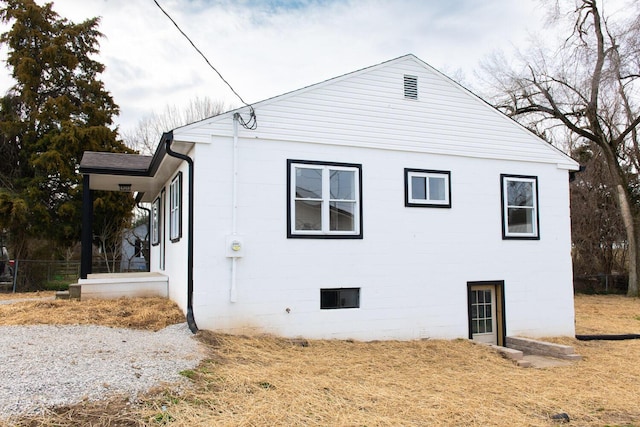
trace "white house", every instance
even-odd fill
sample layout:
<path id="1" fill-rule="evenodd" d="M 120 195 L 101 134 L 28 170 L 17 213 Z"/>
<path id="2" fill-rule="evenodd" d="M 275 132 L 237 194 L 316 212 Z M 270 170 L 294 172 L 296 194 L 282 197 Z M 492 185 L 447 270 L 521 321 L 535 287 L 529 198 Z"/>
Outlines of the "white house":
<path id="1" fill-rule="evenodd" d="M 86 188 L 112 190 L 131 185 L 141 201 L 152 203 L 151 271 L 168 279 L 168 295 L 186 311 L 191 327 L 235 333 L 262 332 L 288 337 L 374 339 L 468 338 L 502 344 L 505 336 L 520 335 L 532 337 L 574 335 L 574 321 L 569 212 L 569 174 L 580 167 L 576 162 L 413 55 L 407 55 L 173 130 L 165 134 L 154 157 L 86 152 L 81 165 Z M 85 262 L 82 276 L 89 280 L 90 267 Z M 85 217 L 85 229 L 90 229 L 90 211 Z M 84 199 L 89 212 L 91 203 L 89 195 Z"/>

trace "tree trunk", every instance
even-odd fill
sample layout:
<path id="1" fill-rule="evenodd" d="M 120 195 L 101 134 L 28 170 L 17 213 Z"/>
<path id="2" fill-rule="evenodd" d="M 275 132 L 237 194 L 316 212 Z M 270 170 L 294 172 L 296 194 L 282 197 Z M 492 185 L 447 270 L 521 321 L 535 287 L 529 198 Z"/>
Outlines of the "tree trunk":
<path id="1" fill-rule="evenodd" d="M 638 274 L 637 270 L 638 248 L 638 242 L 636 233 L 634 220 L 629 202 L 628 194 L 623 185 L 619 184 L 616 187 L 618 195 L 619 205 L 622 218 L 626 231 L 628 246 L 628 285 L 627 296 L 634 297 L 638 297 Z"/>

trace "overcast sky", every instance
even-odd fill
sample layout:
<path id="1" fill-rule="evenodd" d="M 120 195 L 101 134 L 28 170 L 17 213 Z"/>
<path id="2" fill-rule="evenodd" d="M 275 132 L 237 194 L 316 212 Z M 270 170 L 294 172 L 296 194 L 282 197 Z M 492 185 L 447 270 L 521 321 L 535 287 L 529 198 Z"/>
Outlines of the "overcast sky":
<path id="1" fill-rule="evenodd" d="M 448 75 L 461 75 L 470 81 L 480 61 L 495 50 L 509 51 L 524 44 L 530 34 L 542 31 L 543 11 L 536 0 L 177 0 L 158 0 L 239 94 L 249 103 L 268 98 L 368 66 L 411 53 Z M 240 102 L 188 43 L 152 0 L 54 0 L 54 10 L 75 23 L 94 16 L 101 16 L 100 31 L 104 33 L 99 60 L 107 66 L 102 79 L 122 111 L 117 121 L 122 131 L 128 131 L 152 111 L 161 112 L 168 105 L 183 106 L 197 96 L 221 100 L 231 106 L 239 106 Z M 0 89 L 4 93 L 11 84 L 5 69 L 0 76 Z M 6 50 L 1 50 L 2 58 L 6 58 Z"/>

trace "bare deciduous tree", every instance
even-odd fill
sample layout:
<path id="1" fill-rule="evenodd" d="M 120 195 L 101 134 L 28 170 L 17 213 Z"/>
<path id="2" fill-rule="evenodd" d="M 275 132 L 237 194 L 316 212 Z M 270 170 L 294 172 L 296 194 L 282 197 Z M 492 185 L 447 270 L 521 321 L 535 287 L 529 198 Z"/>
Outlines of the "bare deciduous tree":
<path id="1" fill-rule="evenodd" d="M 556 142 L 569 131 L 571 145 L 567 147 L 569 154 L 576 146 L 592 144 L 598 147 L 610 173 L 612 183 L 616 193 L 616 202 L 624 225 L 628 250 L 628 296 L 638 296 L 638 250 L 639 242 L 637 217 L 632 201 L 628 170 L 633 167 L 637 170 L 640 157 L 637 129 L 640 122 L 640 100 L 638 96 L 640 88 L 640 5 L 632 1 L 619 13 L 606 14 L 598 0 L 559 0 L 545 3 L 551 11 L 549 25 L 566 25 L 568 37 L 552 49 L 540 43 L 531 47 L 526 54 L 521 54 L 516 66 L 497 56 L 484 65 L 485 74 L 490 75 L 494 90 L 500 94 L 493 100 L 496 106 L 540 135 Z"/>
<path id="2" fill-rule="evenodd" d="M 207 97 L 202 98 L 197 97 L 190 101 L 186 107 L 181 109 L 176 106 L 166 106 L 163 112 L 159 114 L 155 112 L 141 119 L 136 127 L 131 131 L 121 133 L 123 140 L 127 146 L 136 150 L 142 154 L 152 154 L 155 150 L 160 138 L 163 133 L 181 126 L 211 117 L 219 114 L 225 111 L 225 104 L 220 101 L 214 101 Z"/>
<path id="3" fill-rule="evenodd" d="M 611 177 L 599 148 L 590 145 L 581 147 L 574 152 L 574 156 L 586 167 L 584 171 L 576 175 L 571 185 L 571 214 L 574 272 L 577 276 L 602 274 L 609 275 L 615 272 L 623 271 L 626 260 L 625 230 L 616 201 L 617 195 L 615 189 L 611 184 Z"/>

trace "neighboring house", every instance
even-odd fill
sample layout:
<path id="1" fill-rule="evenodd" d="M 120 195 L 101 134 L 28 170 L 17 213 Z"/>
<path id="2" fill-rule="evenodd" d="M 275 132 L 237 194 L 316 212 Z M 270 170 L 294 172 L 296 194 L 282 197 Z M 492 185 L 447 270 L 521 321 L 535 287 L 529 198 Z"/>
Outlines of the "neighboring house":
<path id="1" fill-rule="evenodd" d="M 179 128 L 164 135 L 154 157 L 86 152 L 81 165 L 86 188 L 112 190 L 130 184 L 142 202 L 152 203 L 150 270 L 168 277 L 168 295 L 184 309 L 192 327 L 234 333 L 263 332 L 289 337 L 379 339 L 464 338 L 503 343 L 505 335 L 540 336 L 574 335 L 574 325 L 569 208 L 569 174 L 579 168 L 576 162 L 413 55 L 408 55 L 254 104 L 258 128 L 246 129 L 238 121 L 249 117 L 248 106 Z M 87 208 L 84 229 L 90 229 L 91 214 Z M 84 278 L 91 269 L 84 264 Z"/>
<path id="2" fill-rule="evenodd" d="M 144 223 L 132 228 L 124 230 L 122 239 L 121 254 L 120 271 L 124 272 L 139 271 L 147 271 L 147 262 L 144 255 L 145 251 L 145 246 L 148 245 L 148 224 Z"/>

